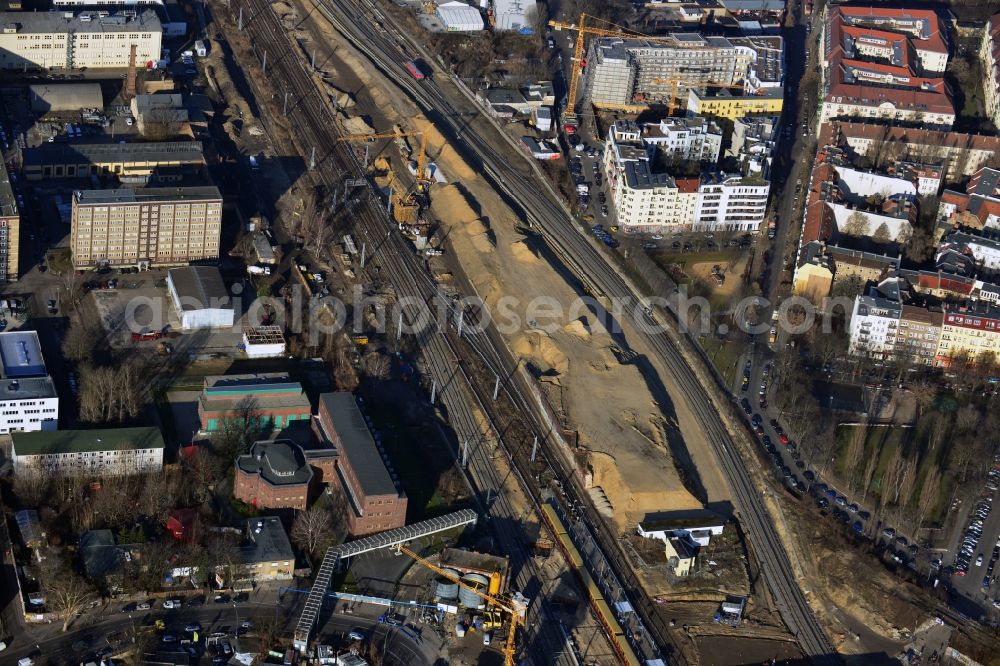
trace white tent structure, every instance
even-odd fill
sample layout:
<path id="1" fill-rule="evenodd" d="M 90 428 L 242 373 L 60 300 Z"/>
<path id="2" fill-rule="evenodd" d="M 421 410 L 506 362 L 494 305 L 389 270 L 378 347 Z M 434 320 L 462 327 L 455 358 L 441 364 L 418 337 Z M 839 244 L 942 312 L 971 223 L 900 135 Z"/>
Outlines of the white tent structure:
<path id="1" fill-rule="evenodd" d="M 475 32 L 484 30 L 484 23 L 483 18 L 478 9 L 457 0 L 444 3 L 438 5 L 436 13 L 444 25 L 447 32 Z"/>

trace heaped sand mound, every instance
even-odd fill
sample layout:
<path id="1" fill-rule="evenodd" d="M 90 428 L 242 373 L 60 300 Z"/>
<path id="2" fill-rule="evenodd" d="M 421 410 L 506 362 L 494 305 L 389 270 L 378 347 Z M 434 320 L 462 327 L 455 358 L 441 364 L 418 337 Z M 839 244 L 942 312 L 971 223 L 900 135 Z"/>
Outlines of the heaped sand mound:
<path id="1" fill-rule="evenodd" d="M 527 244 L 524 240 L 513 242 L 510 246 L 512 255 L 514 259 L 520 262 L 531 264 L 537 263 L 539 259 L 532 249 Z"/>
<path id="2" fill-rule="evenodd" d="M 453 235 L 457 234 L 466 236 L 470 242 L 472 249 L 479 253 L 491 253 L 495 247 L 495 237 L 492 231 L 483 220 L 476 213 L 458 186 L 450 184 L 434 190 L 432 197 L 431 212 L 436 218 L 449 225 L 448 234 Z"/>
<path id="3" fill-rule="evenodd" d="M 679 509 L 701 508 L 700 503 L 685 490 L 675 470 L 662 454 L 652 455 L 638 459 L 633 455 L 619 456 L 592 449 L 590 460 L 593 473 L 593 485 L 601 487 L 612 506 L 619 524 L 634 524 L 648 513 Z"/>
<path id="4" fill-rule="evenodd" d="M 370 134 L 374 133 L 374 129 L 362 118 L 358 116 L 344 117 L 342 122 L 347 132 L 351 134 Z"/>
<path id="5" fill-rule="evenodd" d="M 430 121 L 422 121 L 420 129 L 426 133 L 429 156 L 442 164 L 444 171 L 454 179 L 463 180 L 470 180 L 476 178 L 477 174 L 458 154 L 451 145 L 446 143 L 445 138 Z"/>
<path id="6" fill-rule="evenodd" d="M 581 318 L 573 321 L 563 327 L 564 331 L 580 338 L 587 339 L 591 338 L 591 329 L 586 317 L 581 317 Z"/>
<path id="7" fill-rule="evenodd" d="M 527 359 L 535 368 L 540 375 L 540 380 L 559 383 L 559 378 L 567 373 L 569 369 L 569 360 L 565 353 L 561 350 L 545 332 L 540 330 L 528 330 L 519 336 L 511 347 L 514 353 Z"/>

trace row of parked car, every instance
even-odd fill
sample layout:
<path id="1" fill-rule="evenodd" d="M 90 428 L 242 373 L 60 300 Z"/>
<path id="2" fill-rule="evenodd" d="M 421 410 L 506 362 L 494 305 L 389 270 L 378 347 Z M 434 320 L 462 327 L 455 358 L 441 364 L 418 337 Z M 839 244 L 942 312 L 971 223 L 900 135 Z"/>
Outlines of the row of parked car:
<path id="1" fill-rule="evenodd" d="M 977 551 L 982 534 L 984 522 L 992 510 L 992 497 L 984 497 L 978 501 L 973 510 L 973 515 L 969 525 L 963 537 L 955 563 L 955 573 L 958 577 L 967 575 L 971 562 Z M 984 556 L 982 552 L 975 559 L 975 567 L 983 566 Z M 988 576 L 984 581 L 984 587 L 988 587 L 988 579 L 995 563 L 995 559 L 990 563 Z"/>

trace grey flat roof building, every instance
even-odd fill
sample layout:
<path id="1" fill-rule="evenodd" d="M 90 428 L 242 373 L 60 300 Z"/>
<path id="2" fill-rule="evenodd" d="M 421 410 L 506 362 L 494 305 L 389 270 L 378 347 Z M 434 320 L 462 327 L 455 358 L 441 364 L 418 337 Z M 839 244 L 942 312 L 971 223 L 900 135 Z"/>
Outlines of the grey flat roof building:
<path id="1" fill-rule="evenodd" d="M 29 89 L 30 102 L 32 110 L 41 113 L 65 111 L 78 111 L 84 109 L 96 109 L 101 110 L 105 107 L 100 83 L 46 83 L 31 85 Z"/>
<path id="2" fill-rule="evenodd" d="M 211 303 L 228 303 L 229 294 L 218 269 L 213 267 L 196 266 L 171 269 L 168 272 L 168 280 L 172 286 L 172 290 L 180 300 L 180 307 L 184 310 L 195 310 L 195 302 L 203 304 L 203 308 Z"/>
<path id="3" fill-rule="evenodd" d="M 267 563 L 278 561 L 294 561 L 295 555 L 283 526 L 278 518 L 273 516 L 258 517 L 247 520 L 246 529 L 247 543 L 238 549 L 242 560 L 245 564 Z"/>
<path id="4" fill-rule="evenodd" d="M 237 466 L 243 471 L 249 474 L 257 474 L 271 485 L 278 486 L 308 483 L 313 475 L 312 469 L 307 463 L 301 448 L 289 440 L 269 440 L 254 442 L 249 453 L 237 457 Z"/>
<path id="5" fill-rule="evenodd" d="M 214 186 L 194 187 L 161 187 L 136 189 L 124 188 L 104 190 L 82 190 L 74 192 L 74 196 L 78 204 L 85 205 L 141 204 L 163 201 L 177 202 L 192 201 L 221 200 L 222 196 L 218 188 Z"/>
<path id="6" fill-rule="evenodd" d="M 399 493 L 389 473 L 363 416 L 353 395 L 348 392 L 323 393 L 320 397 L 320 402 L 332 421 L 331 425 L 339 438 L 340 456 L 347 458 L 365 496 L 394 495 Z"/>
<path id="7" fill-rule="evenodd" d="M 94 163 L 95 164 L 163 163 L 194 164 L 203 164 L 204 160 L 202 144 L 196 141 L 177 141 L 173 142 L 143 143 L 75 144 L 44 144 L 24 151 L 24 169 L 37 165 Z"/>
<path id="8" fill-rule="evenodd" d="M 85 33 L 162 32 L 161 22 L 153 10 L 148 9 L 128 14 L 121 12 L 101 17 L 97 11 L 86 11 L 75 14 L 71 12 L 4 12 L 2 19 L 5 27 L 16 28 L 16 33 Z"/>

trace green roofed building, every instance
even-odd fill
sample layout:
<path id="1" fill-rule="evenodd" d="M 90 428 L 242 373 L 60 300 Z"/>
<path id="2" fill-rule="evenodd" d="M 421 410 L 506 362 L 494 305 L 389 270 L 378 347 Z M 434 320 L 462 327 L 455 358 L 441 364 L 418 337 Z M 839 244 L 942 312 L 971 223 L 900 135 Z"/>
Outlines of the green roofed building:
<path id="1" fill-rule="evenodd" d="M 291 381 L 288 375 L 277 373 L 263 373 L 246 375 L 209 376 L 205 378 L 203 391 L 199 398 L 198 409 L 201 431 L 210 433 L 222 430 L 228 421 L 238 422 L 246 418 L 254 419 L 259 430 L 277 430 L 288 426 L 297 421 L 310 421 L 312 409 L 311 404 L 300 383 Z"/>
<path id="2" fill-rule="evenodd" d="M 157 427 L 134 427 L 85 430 L 70 430 L 11 433 L 13 462 L 15 474 L 28 469 L 41 469 L 53 474 L 74 476 L 79 475 L 121 475 L 161 470 L 163 463 L 164 440 L 160 431 Z"/>

